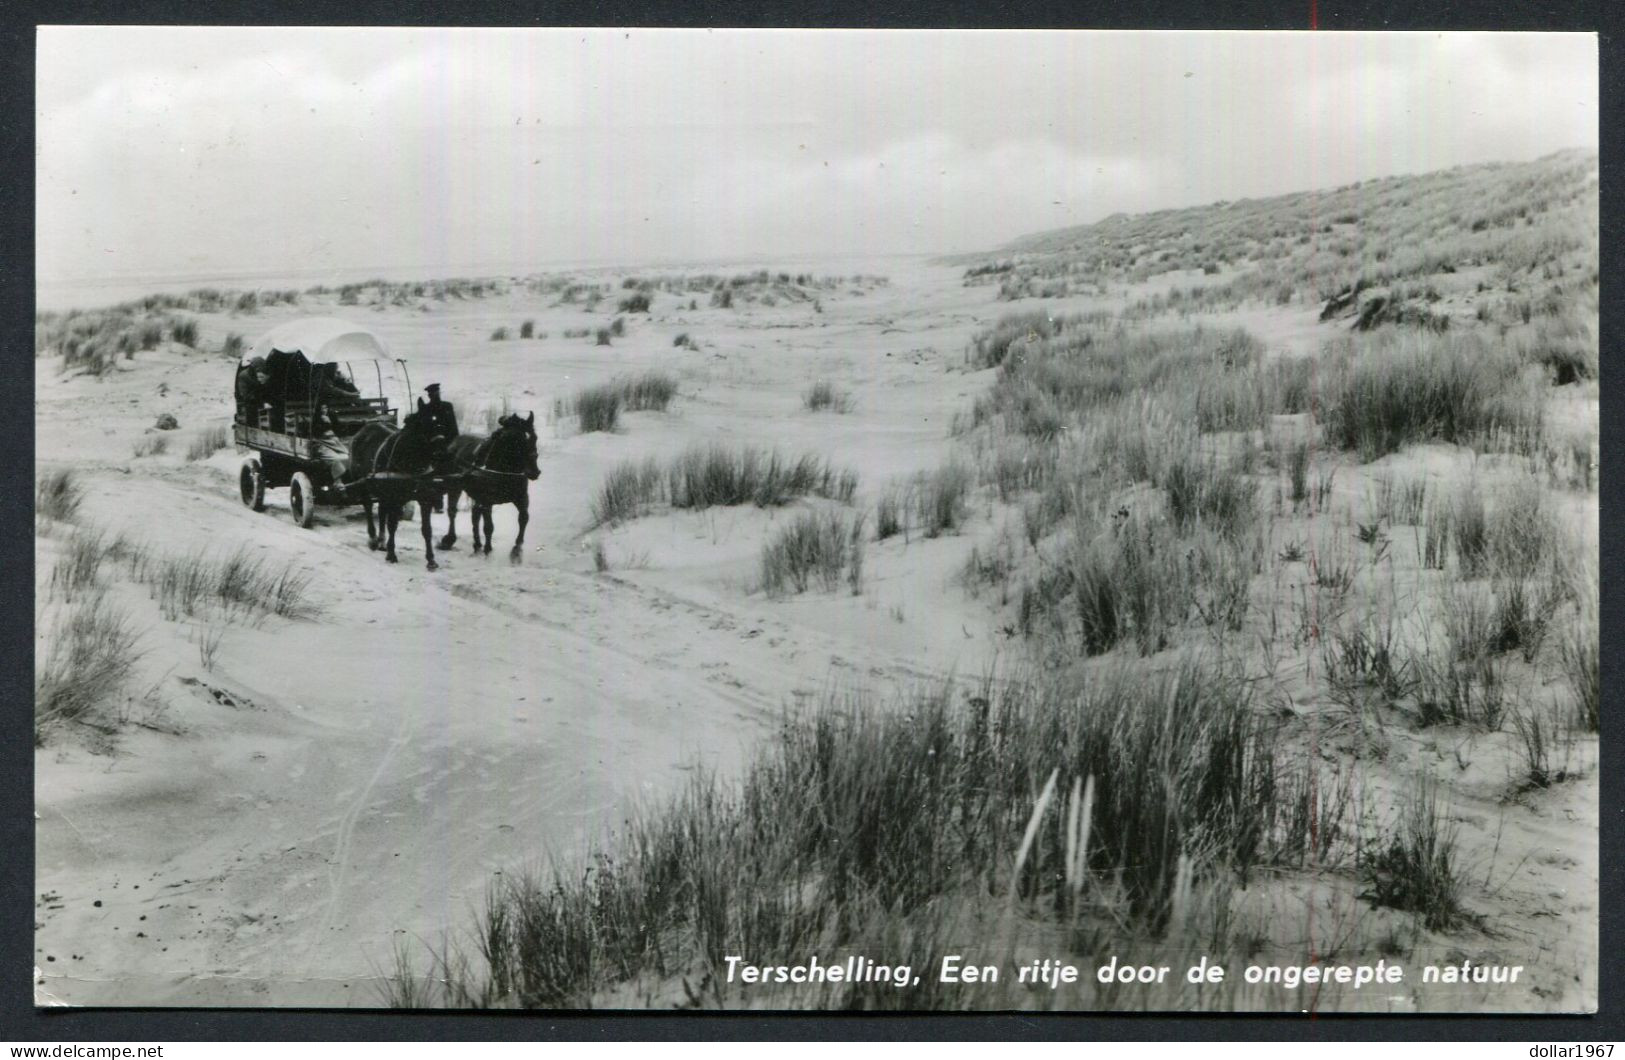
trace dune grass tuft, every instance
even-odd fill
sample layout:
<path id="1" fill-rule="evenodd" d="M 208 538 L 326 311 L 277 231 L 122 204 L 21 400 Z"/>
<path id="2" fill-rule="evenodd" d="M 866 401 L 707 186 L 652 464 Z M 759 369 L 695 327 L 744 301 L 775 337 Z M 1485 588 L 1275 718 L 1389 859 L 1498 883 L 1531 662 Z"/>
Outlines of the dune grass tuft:
<path id="1" fill-rule="evenodd" d="M 172 340 L 182 345 L 195 348 L 198 340 L 198 326 L 195 320 L 190 318 L 177 318 L 171 322 L 170 333 Z"/>
<path id="2" fill-rule="evenodd" d="M 1360 871 L 1370 888 L 1370 900 L 1377 905 L 1416 913 L 1429 931 L 1448 931 L 1466 916 L 1459 899 L 1464 879 L 1457 864 L 1457 832 L 1440 809 L 1436 781 L 1419 780 L 1393 832 L 1361 846 Z"/>
<path id="3" fill-rule="evenodd" d="M 876 508 L 877 540 L 882 541 L 899 533 L 905 532 L 909 505 L 909 494 L 906 486 L 893 485 L 885 490 L 877 501 Z"/>
<path id="4" fill-rule="evenodd" d="M 580 418 L 580 428 L 583 433 L 595 431 L 613 431 L 618 427 L 620 411 L 664 411 L 678 391 L 677 380 L 668 373 L 652 370 L 637 375 L 625 376 L 578 391 L 567 406 Z"/>
<path id="5" fill-rule="evenodd" d="M 717 445 L 694 447 L 676 456 L 663 468 L 652 458 L 624 462 L 613 468 L 591 502 L 593 526 L 616 523 L 645 514 L 655 502 L 668 501 L 673 508 L 697 510 L 717 506 L 752 504 L 761 507 L 777 507 L 809 494 L 850 504 L 857 490 L 857 475 L 849 470 L 836 470 L 823 460 L 807 453 L 791 461 L 777 452 L 748 446 L 732 450 Z"/>
<path id="6" fill-rule="evenodd" d="M 938 923 L 953 910 L 973 921 L 992 895 L 1007 895 L 1021 915 L 999 922 L 1034 939 L 1089 924 L 1143 938 L 1185 928 L 1195 888 L 1305 857 L 1316 786 L 1277 769 L 1273 749 L 1278 729 L 1254 711 L 1248 684 L 1236 676 L 1195 661 L 1157 678 L 1117 668 L 1078 690 L 1061 682 L 1017 681 L 961 690 L 945 685 L 912 693 L 888 710 L 860 695 L 830 691 L 820 708 L 779 724 L 736 785 L 703 773 L 663 806 L 640 815 L 583 863 L 560 863 L 549 873 L 503 874 L 475 925 L 478 955 L 438 953 L 430 959 L 443 986 L 434 1003 L 456 1005 L 579 1006 L 621 983 L 675 975 L 747 950 L 758 964 L 786 963 L 811 951 L 858 952 L 895 938 L 900 923 Z M 821 1005 L 917 1004 L 936 995 L 858 983 L 832 988 Z"/>
<path id="7" fill-rule="evenodd" d="M 50 627 L 49 644 L 35 673 L 35 743 L 43 742 L 49 727 L 58 723 L 83 719 L 109 703 L 124 686 L 139 655 L 137 648 L 139 637 L 128 614 L 107 596 L 104 588 L 72 601 L 59 612 Z"/>
<path id="8" fill-rule="evenodd" d="M 37 476 L 35 497 L 36 515 L 60 522 L 71 522 L 79 511 L 83 498 L 82 487 L 70 469 L 56 469 Z"/>
<path id="9" fill-rule="evenodd" d="M 667 468 L 667 494 L 672 507 L 693 509 L 744 504 L 772 508 L 809 494 L 849 503 L 855 493 L 857 481 L 854 471 L 837 471 L 824 460 L 808 453 L 792 460 L 776 452 L 748 446 L 730 450 L 719 446 L 695 447 L 679 455 Z"/>
<path id="10" fill-rule="evenodd" d="M 624 461 L 610 471 L 592 501 L 591 512 L 593 526 L 609 525 L 638 517 L 646 513 L 650 505 L 663 498 L 665 477 L 655 459 L 650 457 L 640 461 Z"/>
<path id="11" fill-rule="evenodd" d="M 651 370 L 638 375 L 619 378 L 612 385 L 618 388 L 624 408 L 628 411 L 664 411 L 678 391 L 677 380 L 668 373 Z"/>
<path id="12" fill-rule="evenodd" d="M 1498 437 L 1538 439 L 1543 429 L 1543 398 L 1523 373 L 1523 362 L 1512 352 L 1474 336 L 1407 335 L 1347 348 L 1325 371 L 1326 430 L 1329 441 L 1370 461 L 1414 443 L 1435 441 L 1483 447 Z"/>
<path id="13" fill-rule="evenodd" d="M 951 462 L 918 479 L 913 491 L 914 510 L 917 524 L 926 537 L 933 538 L 960 528 L 968 514 L 969 507 L 968 500 L 974 477 L 968 467 L 958 462 Z"/>
<path id="14" fill-rule="evenodd" d="M 810 411 L 829 411 L 845 413 L 851 410 L 851 396 L 845 392 L 838 389 L 828 380 L 819 380 L 813 384 L 803 396 L 803 406 Z"/>
<path id="15" fill-rule="evenodd" d="M 844 576 L 855 594 L 861 593 L 864 543 L 863 531 L 865 519 L 861 513 L 849 517 L 838 510 L 821 512 L 809 510 L 799 513 L 763 547 L 761 559 L 761 587 L 770 597 L 806 592 L 816 580 L 827 592 L 838 588 Z"/>
<path id="16" fill-rule="evenodd" d="M 192 462 L 202 460 L 227 447 L 229 443 L 229 436 L 226 427 L 221 424 L 205 429 L 194 436 L 187 449 L 186 460 Z"/>
<path id="17" fill-rule="evenodd" d="M 573 398 L 574 409 L 579 419 L 580 430 L 584 433 L 599 431 L 612 433 L 618 425 L 622 401 L 621 391 L 612 384 L 603 384 L 581 390 Z"/>

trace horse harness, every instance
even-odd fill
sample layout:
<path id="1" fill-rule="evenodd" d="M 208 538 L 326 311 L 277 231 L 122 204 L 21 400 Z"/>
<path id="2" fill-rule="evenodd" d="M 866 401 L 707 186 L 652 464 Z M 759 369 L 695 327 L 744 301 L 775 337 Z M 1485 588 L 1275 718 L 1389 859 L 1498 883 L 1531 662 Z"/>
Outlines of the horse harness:
<path id="1" fill-rule="evenodd" d="M 390 459 L 392 459 L 400 439 L 405 433 L 404 428 L 396 431 L 380 445 L 373 455 L 371 474 L 367 477 L 373 477 L 379 474 L 389 472 L 389 460 L 385 458 L 386 450 Z M 423 474 L 433 470 L 432 462 L 413 472 L 403 472 L 407 474 Z M 384 461 L 383 472 L 379 470 L 380 459 Z"/>
<path id="2" fill-rule="evenodd" d="M 472 469 L 474 472 L 515 477 L 525 477 L 527 472 L 523 470 L 511 471 L 496 469 L 487 466 L 491 453 L 494 448 L 495 434 L 485 440 L 476 451 L 476 460 L 480 461 L 480 465 Z"/>

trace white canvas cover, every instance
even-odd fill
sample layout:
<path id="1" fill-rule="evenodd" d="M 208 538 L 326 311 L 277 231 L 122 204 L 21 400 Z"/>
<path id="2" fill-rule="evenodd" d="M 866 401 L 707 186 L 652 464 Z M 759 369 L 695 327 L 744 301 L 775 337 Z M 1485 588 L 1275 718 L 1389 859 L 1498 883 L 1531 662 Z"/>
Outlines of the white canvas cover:
<path id="1" fill-rule="evenodd" d="M 352 360 L 392 360 L 391 355 L 380 337 L 366 327 L 334 317 L 313 317 L 292 320 L 271 329 L 258 338 L 242 357 L 242 363 L 247 364 L 255 358 L 268 356 L 274 349 L 287 353 L 300 352 L 312 363 Z"/>

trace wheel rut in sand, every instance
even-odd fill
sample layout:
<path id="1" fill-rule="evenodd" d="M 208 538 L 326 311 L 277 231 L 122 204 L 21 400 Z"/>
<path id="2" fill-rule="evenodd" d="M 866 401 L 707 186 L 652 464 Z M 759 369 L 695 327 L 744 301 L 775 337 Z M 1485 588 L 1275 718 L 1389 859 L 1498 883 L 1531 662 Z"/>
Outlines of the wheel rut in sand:
<path id="1" fill-rule="evenodd" d="M 334 847 L 329 863 L 329 893 L 325 912 L 318 931 L 307 938 L 307 952 L 317 946 L 331 931 L 342 902 L 348 881 L 351 846 L 357 821 L 368 808 L 375 788 L 390 769 L 392 762 L 410 739 L 415 728 L 411 714 L 403 712 L 394 736 L 385 747 L 384 753 L 373 772 L 340 820 L 334 839 Z"/>
<path id="2" fill-rule="evenodd" d="M 478 581 L 451 581 L 447 591 L 459 598 L 567 636 L 589 638 L 596 652 L 609 652 L 628 661 L 669 673 L 680 657 L 691 671 L 724 671 L 745 676 L 745 683 L 728 682 L 735 691 L 716 693 L 770 714 L 811 686 L 822 687 L 833 672 L 843 671 L 901 682 L 937 682 L 946 676 L 896 657 L 774 619 L 726 610 L 659 588 L 612 576 L 579 573 L 557 568 L 510 568 L 531 585 L 502 585 Z M 813 673 L 809 660 L 825 660 Z M 673 643 L 673 630 L 682 632 L 681 643 Z M 546 601 L 528 607 L 529 600 Z"/>

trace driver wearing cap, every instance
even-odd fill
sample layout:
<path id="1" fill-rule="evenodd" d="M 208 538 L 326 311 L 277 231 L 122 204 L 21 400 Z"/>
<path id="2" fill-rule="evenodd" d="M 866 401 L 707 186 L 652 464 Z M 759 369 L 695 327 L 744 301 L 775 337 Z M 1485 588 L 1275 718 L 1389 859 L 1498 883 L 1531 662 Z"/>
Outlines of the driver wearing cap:
<path id="1" fill-rule="evenodd" d="M 427 418 L 433 432 L 439 434 L 447 444 L 459 434 L 454 406 L 440 398 L 440 384 L 432 383 L 424 388 L 429 398 L 427 404 L 420 400 L 418 404 L 419 410 L 427 414 Z M 444 511 L 445 498 L 443 494 L 436 497 L 434 508 L 436 512 Z"/>
<path id="2" fill-rule="evenodd" d="M 459 432 L 454 408 L 452 404 L 441 399 L 440 394 L 440 384 L 432 383 L 424 388 L 429 398 L 426 404 L 420 401 L 419 405 L 420 409 L 427 412 L 430 424 L 448 441 L 456 437 Z"/>

